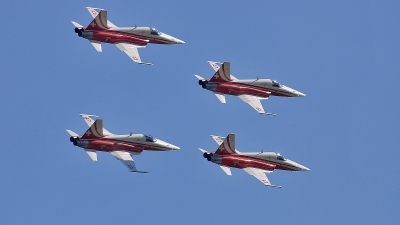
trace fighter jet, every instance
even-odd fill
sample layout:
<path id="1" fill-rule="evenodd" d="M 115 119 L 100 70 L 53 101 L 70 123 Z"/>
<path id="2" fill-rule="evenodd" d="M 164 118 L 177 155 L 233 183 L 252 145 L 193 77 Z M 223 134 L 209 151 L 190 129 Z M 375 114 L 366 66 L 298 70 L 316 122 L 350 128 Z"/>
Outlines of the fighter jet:
<path id="1" fill-rule="evenodd" d="M 158 31 L 157 29 L 148 27 L 139 27 L 135 25 L 135 27 L 118 27 L 112 23 L 107 18 L 107 11 L 103 9 L 88 7 L 86 7 L 94 19 L 87 27 L 85 27 L 73 21 L 71 21 L 75 27 L 75 32 L 78 36 L 89 40 L 92 45 L 98 52 L 102 52 L 101 43 L 109 43 L 113 44 L 128 55 L 134 62 L 140 64 L 152 65 L 154 64 L 143 62 L 141 60 L 137 48 L 144 48 L 148 43 L 161 44 L 184 44 L 185 42 L 169 35 Z M 96 10 L 100 10 L 99 14 Z"/>
<path id="2" fill-rule="evenodd" d="M 267 99 L 271 96 L 292 97 L 301 97 L 306 95 L 289 87 L 282 85 L 278 81 L 269 79 L 253 79 L 239 80 L 230 74 L 230 63 L 226 62 L 222 63 L 209 61 L 208 62 L 215 71 L 215 73 L 212 78 L 207 80 L 199 75 L 195 75 L 199 80 L 198 84 L 202 86 L 202 88 L 212 91 L 222 103 L 226 103 L 224 94 L 237 96 L 252 107 L 260 114 L 276 116 L 274 113 L 266 113 L 261 104 L 260 100 Z M 221 68 L 218 64 L 222 64 Z"/>
<path id="3" fill-rule="evenodd" d="M 108 152 L 123 163 L 129 170 L 131 172 L 147 173 L 136 169 L 136 166 L 132 156 L 141 154 L 143 150 L 163 151 L 170 150 L 179 150 L 179 147 L 155 138 L 150 135 L 142 134 L 134 134 L 116 135 L 111 133 L 103 127 L 103 119 L 98 119 L 94 121 L 91 117 L 97 117 L 96 115 L 80 114 L 84 119 L 90 128 L 81 136 L 70 130 L 66 130 L 70 135 L 70 141 L 76 146 L 83 148 L 93 161 L 97 161 L 97 151 Z"/>
<path id="4" fill-rule="evenodd" d="M 203 152 L 203 157 L 212 162 L 218 164 L 227 175 L 231 176 L 230 167 L 242 169 L 262 182 L 264 185 L 274 187 L 281 188 L 281 186 L 276 185 L 272 185 L 265 174 L 273 172 L 276 169 L 292 171 L 309 171 L 310 169 L 284 157 L 278 153 L 272 152 L 255 152 L 241 153 L 235 149 L 235 134 L 230 133 L 223 142 L 221 139 L 222 137 L 210 135 L 219 145 L 219 148 L 214 152 L 207 152 L 206 150 L 199 148 L 199 150 Z"/>

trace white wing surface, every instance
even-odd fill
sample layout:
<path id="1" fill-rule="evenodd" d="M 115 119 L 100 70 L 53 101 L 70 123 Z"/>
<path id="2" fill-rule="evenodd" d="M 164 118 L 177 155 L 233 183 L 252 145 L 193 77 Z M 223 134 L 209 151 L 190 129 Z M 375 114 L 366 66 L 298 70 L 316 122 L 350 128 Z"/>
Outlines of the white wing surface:
<path id="1" fill-rule="evenodd" d="M 109 153 L 113 155 L 113 156 L 119 160 L 132 172 L 138 172 L 147 173 L 145 172 L 139 171 L 137 170 L 133 159 L 130 153 L 125 151 L 113 151 Z"/>
<path id="2" fill-rule="evenodd" d="M 263 170 L 255 168 L 249 167 L 242 169 L 259 180 L 265 185 L 268 186 L 281 188 L 281 186 L 272 185 L 265 174 L 265 172 Z"/>
<path id="3" fill-rule="evenodd" d="M 220 103 L 226 103 L 225 97 L 224 94 L 218 93 L 219 92 L 214 92 L 215 96 L 222 102 Z"/>
<path id="4" fill-rule="evenodd" d="M 228 175 L 231 176 L 232 175 L 231 172 L 230 168 L 222 165 L 220 165 L 221 169 Z"/>
<path id="5" fill-rule="evenodd" d="M 265 114 L 265 112 L 258 97 L 250 95 L 239 95 L 238 97 L 242 100 L 247 103 L 252 107 L 259 113 L 261 114 Z"/>
<path id="6" fill-rule="evenodd" d="M 98 14 L 98 11 L 97 13 L 96 9 L 101 10 L 105 10 L 103 9 L 89 7 L 84 7 L 86 8 L 87 8 L 87 9 L 94 19 Z M 112 28 L 114 27 L 118 27 L 112 23 L 108 20 L 107 19 L 107 23 L 108 27 Z"/>
<path id="7" fill-rule="evenodd" d="M 115 44 L 120 50 L 126 53 L 129 57 L 130 58 L 136 63 L 141 64 L 152 65 L 154 64 L 143 62 L 141 61 L 137 48 L 141 47 L 145 47 L 143 46 L 139 46 L 131 44 L 125 43 L 118 43 L 116 44 Z"/>

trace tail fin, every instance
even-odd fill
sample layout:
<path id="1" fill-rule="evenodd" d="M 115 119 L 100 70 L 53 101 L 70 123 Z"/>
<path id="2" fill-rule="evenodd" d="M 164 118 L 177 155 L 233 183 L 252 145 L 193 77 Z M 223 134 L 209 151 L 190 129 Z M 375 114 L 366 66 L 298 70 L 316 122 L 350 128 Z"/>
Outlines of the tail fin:
<path id="1" fill-rule="evenodd" d="M 85 30 L 98 30 L 96 31 L 102 30 L 106 30 L 110 28 L 108 25 L 107 16 L 107 11 L 103 10 L 100 11 L 100 12 L 87 27 Z"/>
<path id="2" fill-rule="evenodd" d="M 99 13 L 95 10 L 105 10 L 103 9 L 90 7 L 84 7 L 87 8 L 87 9 L 94 19 Z M 117 26 L 113 24 L 113 23 L 108 20 L 107 19 L 107 24 L 110 28 L 117 27 Z"/>
<path id="3" fill-rule="evenodd" d="M 219 147 L 215 153 L 215 154 L 222 155 L 226 155 L 235 154 L 235 134 L 229 134 L 225 139 L 221 145 Z"/>
<path id="4" fill-rule="evenodd" d="M 104 136 L 103 131 L 103 120 L 101 119 L 97 119 L 82 136 L 81 139 L 94 139 L 99 138 Z"/>
<path id="5" fill-rule="evenodd" d="M 96 118 L 100 117 L 96 115 L 84 114 L 79 114 L 85 121 L 89 127 L 92 126 L 92 125 L 95 121 L 90 117 L 98 117 Z M 103 127 L 103 134 L 106 135 L 110 135 L 113 133 L 111 133 Z"/>
<path id="6" fill-rule="evenodd" d="M 210 82 L 223 82 L 232 81 L 232 79 L 230 73 L 230 62 L 224 62 L 220 68 L 217 71 L 214 75 L 210 80 Z"/>

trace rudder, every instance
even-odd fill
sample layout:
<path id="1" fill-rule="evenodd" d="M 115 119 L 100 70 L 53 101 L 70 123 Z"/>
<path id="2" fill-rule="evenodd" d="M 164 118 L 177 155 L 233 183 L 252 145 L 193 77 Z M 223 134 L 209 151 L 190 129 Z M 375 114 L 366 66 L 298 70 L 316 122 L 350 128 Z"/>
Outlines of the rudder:
<path id="1" fill-rule="evenodd" d="M 105 10 L 101 10 L 100 12 L 86 28 L 85 30 L 93 30 L 97 31 L 102 30 L 106 30 L 110 28 L 108 25 L 107 16 L 107 11 Z"/>
<path id="2" fill-rule="evenodd" d="M 93 139 L 100 138 L 104 136 L 103 131 L 103 120 L 101 119 L 97 119 L 89 128 L 82 136 L 81 139 Z"/>

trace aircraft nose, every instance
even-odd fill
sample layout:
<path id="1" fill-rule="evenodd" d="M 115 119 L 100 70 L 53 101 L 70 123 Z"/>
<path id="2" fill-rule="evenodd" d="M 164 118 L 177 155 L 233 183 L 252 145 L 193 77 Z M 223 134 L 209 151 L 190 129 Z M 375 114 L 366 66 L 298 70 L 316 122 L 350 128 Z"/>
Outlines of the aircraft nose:
<path id="1" fill-rule="evenodd" d="M 310 169 L 304 166 L 300 165 L 299 164 L 299 168 L 304 171 L 310 171 Z"/>
<path id="2" fill-rule="evenodd" d="M 170 149 L 175 150 L 180 150 L 180 147 L 170 144 L 167 145 Z"/>
<path id="3" fill-rule="evenodd" d="M 175 39 L 176 43 L 179 44 L 185 44 L 185 42 L 179 39 Z"/>
<path id="4" fill-rule="evenodd" d="M 306 94 L 299 92 L 297 92 L 298 96 L 303 97 L 307 96 L 306 95 Z"/>

